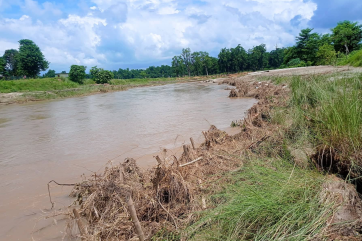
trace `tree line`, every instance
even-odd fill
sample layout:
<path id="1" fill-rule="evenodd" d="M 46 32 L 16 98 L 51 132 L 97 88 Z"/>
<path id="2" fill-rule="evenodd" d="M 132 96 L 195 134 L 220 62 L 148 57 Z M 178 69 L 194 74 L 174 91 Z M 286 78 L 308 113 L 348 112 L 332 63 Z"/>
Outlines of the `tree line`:
<path id="1" fill-rule="evenodd" d="M 87 66 L 82 66 L 72 65 L 70 73 L 74 73 L 83 72 L 78 76 L 95 80 L 100 78 L 95 75 L 107 76 L 107 79 L 111 78 L 120 79 L 149 78 L 158 78 L 192 76 L 208 75 L 224 73 L 233 73 L 243 71 L 253 71 L 291 67 L 299 67 L 306 66 L 335 64 L 338 58 L 350 55 L 354 51 L 361 49 L 362 31 L 362 26 L 355 22 L 348 21 L 338 22 L 336 27 L 332 28 L 330 34 L 321 34 L 314 32 L 312 28 L 303 29 L 296 38 L 296 42 L 294 46 L 283 48 L 276 47 L 268 53 L 265 44 L 261 44 L 250 49 L 246 50 L 240 44 L 233 48 L 222 48 L 217 57 L 212 57 L 209 53 L 202 51 L 193 53 L 189 47 L 182 50 L 181 54 L 172 58 L 171 65 L 151 66 L 145 69 L 121 69 L 105 72 L 106 70 L 93 67 L 89 73 L 85 73 Z M 19 50 L 11 49 L 5 51 L 3 57 L 0 57 L 0 74 L 8 78 L 16 76 L 39 77 L 40 72 L 46 70 L 49 65 L 39 48 L 33 41 L 24 39 L 19 41 L 20 45 Z M 49 70 L 41 77 L 55 77 L 55 70 Z"/>

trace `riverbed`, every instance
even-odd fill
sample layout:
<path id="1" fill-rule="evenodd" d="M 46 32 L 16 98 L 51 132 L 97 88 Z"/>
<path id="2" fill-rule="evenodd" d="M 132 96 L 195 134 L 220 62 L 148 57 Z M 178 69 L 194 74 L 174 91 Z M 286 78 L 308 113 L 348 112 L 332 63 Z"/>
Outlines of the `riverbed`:
<path id="1" fill-rule="evenodd" d="M 101 172 L 107 163 L 118 163 L 129 157 L 135 158 L 141 167 L 146 168 L 156 164 L 152 154 L 167 149 L 175 151 L 192 137 L 198 144 L 204 140 L 201 131 L 206 130 L 212 125 L 229 132 L 231 121 L 243 119 L 245 112 L 257 101 L 253 99 L 230 99 L 224 85 L 204 83 L 184 83 L 131 89 L 127 91 L 109 93 L 52 101 L 5 106 L 0 106 L 0 240 L 63 240 L 65 229 L 65 219 L 60 216 L 52 217 L 54 210 L 50 211 L 47 183 L 52 180 L 62 183 L 80 182 L 82 175 L 89 176 L 96 172 Z M 52 186 L 52 197 L 56 203 L 55 210 L 68 206 L 74 201 L 67 196 L 72 188 Z"/>

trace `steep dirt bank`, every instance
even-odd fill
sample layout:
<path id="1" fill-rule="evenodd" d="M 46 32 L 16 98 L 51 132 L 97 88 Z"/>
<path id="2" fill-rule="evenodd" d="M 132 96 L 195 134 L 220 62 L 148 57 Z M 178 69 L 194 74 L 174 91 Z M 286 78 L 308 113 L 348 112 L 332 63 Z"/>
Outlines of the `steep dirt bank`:
<path id="1" fill-rule="evenodd" d="M 183 229 L 198 220 L 199 216 L 198 211 L 214 208 L 216 204 L 210 199 L 211 195 L 219 191 L 228 183 L 233 181 L 224 174 L 239 172 L 246 163 L 261 157 L 266 160 L 278 156 L 289 156 L 299 168 L 308 168 L 314 165 L 309 158 L 315 151 L 312 146 L 303 146 L 297 149 L 292 149 L 284 144 L 283 126 L 271 121 L 273 112 L 277 108 L 286 108 L 290 97 L 290 91 L 287 85 L 275 85 L 270 81 L 261 81 L 271 75 L 294 75 L 327 74 L 333 72 L 348 71 L 348 68 L 320 67 L 312 67 L 302 69 L 264 72 L 259 74 L 251 74 L 243 77 L 231 78 L 222 82 L 235 86 L 237 90 L 231 90 L 231 97 L 254 97 L 260 101 L 248 111 L 247 117 L 239 123 L 240 133 L 233 136 L 228 135 L 212 126 L 208 131 L 203 133 L 206 141 L 198 148 L 194 148 L 192 144 L 184 146 L 184 151 L 181 157 L 169 156 L 166 151 L 163 156 L 156 157 L 158 166 L 150 170 L 144 171 L 140 170 L 133 159 L 128 159 L 122 164 L 109 166 L 102 175 L 95 175 L 77 185 L 72 193 L 79 205 L 73 206 L 69 213 L 69 217 L 73 220 L 79 219 L 76 214 L 80 212 L 81 222 L 73 222 L 74 227 L 87 227 L 82 232 L 83 240 L 124 240 L 135 239 L 143 235 L 135 227 L 132 205 L 128 200 L 132 199 L 140 225 L 146 239 L 150 238 L 160 231 L 167 232 L 174 232 L 180 236 L 175 240 L 184 240 L 190 238 L 189 233 Z M 361 201 L 358 194 L 352 185 L 346 183 L 334 176 L 330 176 L 326 180 L 320 195 L 320 202 L 330 204 L 332 211 L 323 224 L 323 228 L 319 235 L 314 236 L 314 240 L 361 240 L 359 235 L 361 231 L 362 219 Z M 77 228 L 72 228 L 70 234 L 77 236 Z M 274 170 L 272 166 L 266 161 L 264 166 Z M 206 225 L 208 221 L 200 225 Z"/>

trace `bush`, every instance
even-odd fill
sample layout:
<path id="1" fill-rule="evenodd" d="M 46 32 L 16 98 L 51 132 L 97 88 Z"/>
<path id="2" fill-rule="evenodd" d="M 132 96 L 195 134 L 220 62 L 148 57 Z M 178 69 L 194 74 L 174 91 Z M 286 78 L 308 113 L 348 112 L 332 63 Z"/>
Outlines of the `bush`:
<path id="1" fill-rule="evenodd" d="M 101 68 L 97 68 L 97 66 L 94 66 L 90 71 L 92 78 L 97 84 L 103 84 L 110 83 L 111 79 L 115 78 L 114 77 L 113 73 L 111 71 L 105 70 Z"/>
<path id="2" fill-rule="evenodd" d="M 69 77 L 70 80 L 77 83 L 82 84 L 84 80 L 86 75 L 85 71 L 87 67 L 86 66 L 72 65 L 70 70 Z"/>
<path id="3" fill-rule="evenodd" d="M 297 58 L 290 60 L 287 65 L 289 66 L 287 67 L 293 67 L 298 66 L 301 62 L 302 61 L 298 58 Z"/>

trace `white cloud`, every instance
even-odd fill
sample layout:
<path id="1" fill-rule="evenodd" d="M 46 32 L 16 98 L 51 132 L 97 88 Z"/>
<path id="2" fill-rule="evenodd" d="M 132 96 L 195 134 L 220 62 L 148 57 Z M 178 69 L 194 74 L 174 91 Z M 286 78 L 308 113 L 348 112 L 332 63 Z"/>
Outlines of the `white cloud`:
<path id="1" fill-rule="evenodd" d="M 313 2 L 300 0 L 205 0 L 203 4 L 188 1 L 160 0 L 92 0 L 92 4 L 85 8 L 87 12 L 67 14 L 64 9 L 48 2 L 40 4 L 33 0 L 24 0 L 24 5 L 27 9 L 26 14 L 18 18 L 0 18 L 0 51 L 13 47 L 12 42 L 17 46 L 17 41 L 23 38 L 30 38 L 39 45 L 51 63 L 51 68 L 82 64 L 89 66 L 97 65 L 106 68 L 126 67 L 136 63 L 145 63 L 144 67 L 150 64 L 161 62 L 169 63 L 173 55 L 179 54 L 182 48 L 190 47 L 194 51 L 208 51 L 215 55 L 224 47 L 234 47 L 240 44 L 247 49 L 264 42 L 270 51 L 276 44 L 280 47 L 292 44 L 301 28 L 307 27 L 307 23 L 312 17 L 317 6 Z M 293 26 L 290 21 L 298 15 L 298 26 Z"/>

